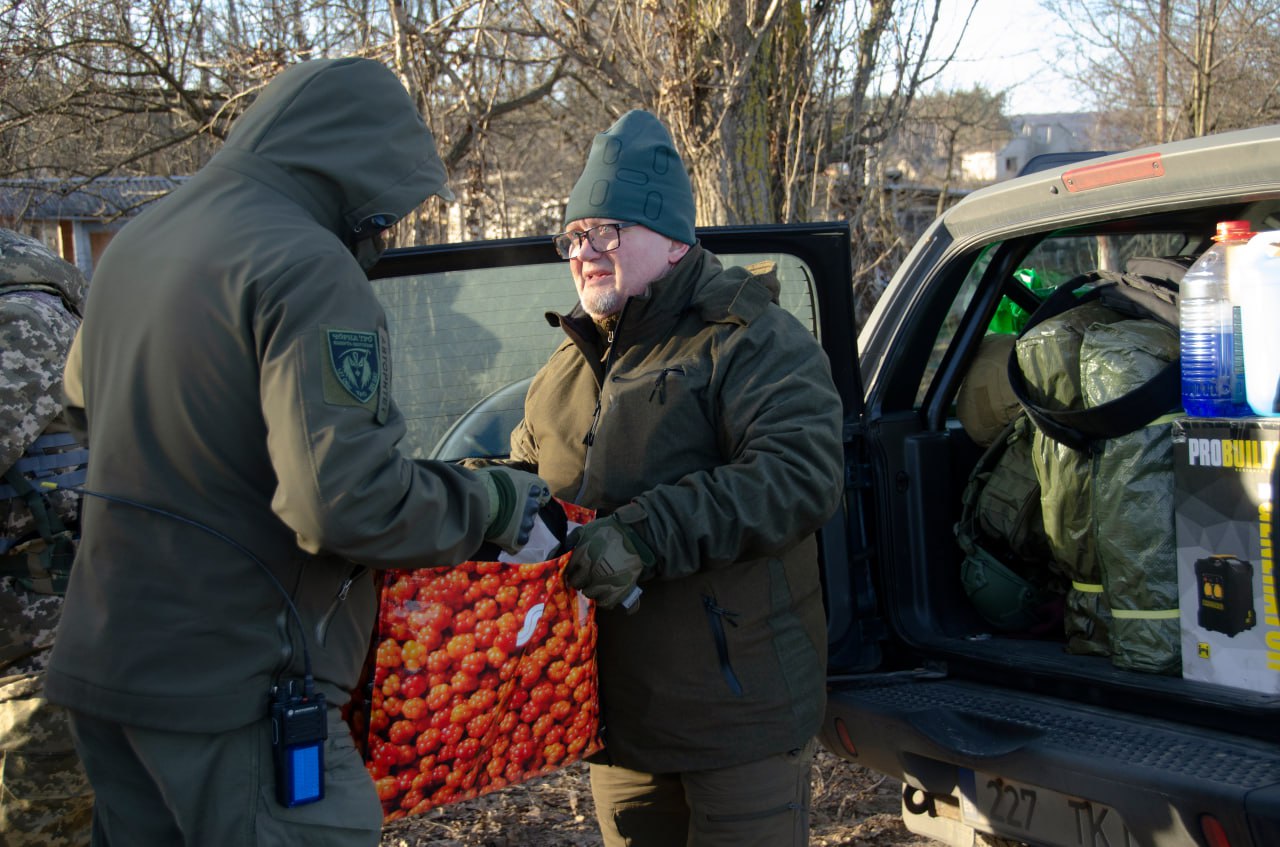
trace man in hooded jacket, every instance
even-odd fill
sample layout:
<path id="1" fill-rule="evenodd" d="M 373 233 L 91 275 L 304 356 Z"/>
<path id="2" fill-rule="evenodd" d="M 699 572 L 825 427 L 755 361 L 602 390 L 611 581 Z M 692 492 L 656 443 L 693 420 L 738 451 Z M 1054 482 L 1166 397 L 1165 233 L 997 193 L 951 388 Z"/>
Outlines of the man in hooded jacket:
<path id="1" fill-rule="evenodd" d="M 534 475 L 468 471 L 453 465 L 409 460 L 397 449 L 406 427 L 391 392 L 392 373 L 386 319 L 365 273 L 380 253 L 380 233 L 433 194 L 449 194 L 431 135 L 399 80 L 378 62 L 352 58 L 305 62 L 283 71 L 260 93 L 208 166 L 121 231 L 102 257 L 64 376 L 68 413 L 91 449 L 80 545 L 45 689 L 50 700 L 71 708 L 76 744 L 96 793 L 95 845 L 376 845 L 382 808 L 340 713 L 365 661 L 375 614 L 373 569 L 436 566 L 462 562 L 487 541 L 515 550 L 526 537 L 546 488 Z M 323 770 L 317 794 L 311 758 L 294 759 L 294 781 L 273 755 L 272 704 L 291 695 L 304 716 L 321 703 Z M 304 720 L 306 739 L 318 733 Z"/>
<path id="2" fill-rule="evenodd" d="M 606 847 L 727 847 L 807 845 L 811 760 L 825 704 L 826 633 L 814 532 L 834 513 L 842 492 L 841 404 L 823 350 L 812 334 L 776 303 L 780 286 L 772 268 L 726 268 L 694 238 L 694 198 L 684 166 L 665 127 L 650 113 L 635 109 L 597 136 L 565 210 L 565 231 L 554 240 L 569 265 L 580 303 L 569 315 L 547 315 L 567 336 L 530 384 L 523 420 L 511 436 L 511 463 L 539 472 L 556 496 L 596 509 L 598 518 L 577 531 L 566 579 L 600 606 L 598 649 L 604 751 L 590 764 L 593 796 Z"/>

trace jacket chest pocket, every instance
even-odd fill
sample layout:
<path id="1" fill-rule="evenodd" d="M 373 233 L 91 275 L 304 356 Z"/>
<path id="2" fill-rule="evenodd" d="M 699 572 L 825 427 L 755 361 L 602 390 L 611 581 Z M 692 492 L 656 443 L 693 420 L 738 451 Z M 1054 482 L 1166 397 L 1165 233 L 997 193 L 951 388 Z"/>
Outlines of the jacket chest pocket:
<path id="1" fill-rule="evenodd" d="M 704 393 L 705 377 L 704 369 L 692 360 L 676 362 L 619 373 L 612 373 L 608 378 L 608 391 L 612 398 L 612 406 L 628 413 L 652 415 L 664 415 L 673 410 L 683 410 L 689 403 L 699 403 Z"/>
<path id="2" fill-rule="evenodd" d="M 610 475 L 618 483 L 618 474 L 643 483 L 643 487 L 672 480 L 684 474 L 717 463 L 720 452 L 704 400 L 708 395 L 706 384 L 710 369 L 704 364 L 689 361 L 670 363 L 611 374 L 608 378 L 600 423 L 600 443 L 608 444 Z M 629 491 L 625 500 L 639 491 Z"/>
<path id="3" fill-rule="evenodd" d="M 704 363 L 686 360 L 658 364 L 648 367 L 615 371 L 608 376 L 604 416 L 615 435 L 623 434 L 630 439 L 675 438 L 699 442 L 710 434 L 708 414 L 705 401 L 709 394 L 706 383 L 711 369 Z"/>

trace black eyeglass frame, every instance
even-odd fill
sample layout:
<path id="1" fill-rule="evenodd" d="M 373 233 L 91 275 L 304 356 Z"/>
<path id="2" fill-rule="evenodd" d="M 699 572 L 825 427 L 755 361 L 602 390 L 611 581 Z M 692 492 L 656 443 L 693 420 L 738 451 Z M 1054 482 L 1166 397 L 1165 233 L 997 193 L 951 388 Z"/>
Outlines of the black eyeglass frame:
<path id="1" fill-rule="evenodd" d="M 595 225 L 585 230 L 572 230 L 553 236 L 553 243 L 559 256 L 567 260 L 573 258 L 580 253 L 582 244 L 584 240 L 597 252 L 606 253 L 616 250 L 621 244 L 621 230 L 638 225 L 638 222 L 614 222 Z M 602 248 L 596 244 L 596 237 L 604 238 L 603 231 L 612 227 L 617 242 L 607 248 Z"/>

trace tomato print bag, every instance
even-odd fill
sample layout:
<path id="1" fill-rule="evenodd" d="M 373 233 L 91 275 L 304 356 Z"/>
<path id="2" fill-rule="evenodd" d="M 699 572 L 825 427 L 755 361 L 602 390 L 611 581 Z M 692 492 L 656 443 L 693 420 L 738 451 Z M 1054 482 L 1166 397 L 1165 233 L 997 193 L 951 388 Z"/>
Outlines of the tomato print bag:
<path id="1" fill-rule="evenodd" d="M 563 582 L 567 553 L 544 561 L 521 563 L 503 555 L 494 561 L 469 561 L 457 567 L 384 571 L 370 658 L 348 709 L 348 720 L 382 802 L 386 821 L 422 813 L 438 805 L 464 800 L 555 771 L 600 749 L 595 651 L 596 629 L 593 604 Z M 592 519 L 593 511 L 554 500 L 563 507 L 569 530 Z M 540 526 L 544 546 L 539 549 L 537 533 L 521 554 L 550 552 L 557 542 Z"/>

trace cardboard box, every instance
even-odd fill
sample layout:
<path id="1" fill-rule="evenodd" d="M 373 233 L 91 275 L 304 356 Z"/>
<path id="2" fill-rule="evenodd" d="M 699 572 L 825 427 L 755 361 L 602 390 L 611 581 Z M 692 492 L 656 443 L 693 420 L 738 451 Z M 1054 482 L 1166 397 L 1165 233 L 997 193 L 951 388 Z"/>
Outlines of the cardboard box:
<path id="1" fill-rule="evenodd" d="M 1184 678 L 1267 693 L 1280 693 L 1280 629 L 1273 552 L 1272 486 L 1280 435 L 1280 419 L 1256 418 L 1226 419 L 1185 418 L 1174 421 L 1175 492 L 1174 503 Z"/>

